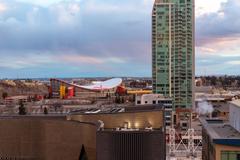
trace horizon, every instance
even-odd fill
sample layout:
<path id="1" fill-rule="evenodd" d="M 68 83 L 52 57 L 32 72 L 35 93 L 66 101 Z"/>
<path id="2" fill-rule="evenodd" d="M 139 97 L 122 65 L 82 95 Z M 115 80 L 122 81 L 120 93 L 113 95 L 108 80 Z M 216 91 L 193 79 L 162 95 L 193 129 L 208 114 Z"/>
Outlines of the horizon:
<path id="1" fill-rule="evenodd" d="M 68 78 L 73 77 L 151 77 L 151 12 L 153 4 L 153 0 L 129 1 L 124 0 L 120 2 L 115 0 L 102 1 L 98 0 L 71 0 L 67 1 L 57 0 L 38 0 L 34 1 L 28 0 L 0 0 L 0 30 L 3 38 L 0 43 L 0 79 L 36 79 L 40 77 L 64 77 Z M 240 4 L 239 0 L 212 0 L 209 2 L 206 0 L 195 0 L 196 6 L 196 76 L 204 75 L 240 75 L 240 45 L 240 22 L 238 18 L 240 14 L 239 8 Z"/>
<path id="2" fill-rule="evenodd" d="M 90 76 L 88 77 L 80 76 L 78 77 L 29 77 L 23 78 L 19 77 L 15 78 L 0 78 L 0 80 L 32 80 L 49 79 L 104 79 L 108 78 L 106 79 L 117 78 L 141 78 L 152 79 L 152 77 L 150 76 Z M 224 74 L 220 75 L 197 75 L 196 74 L 195 79 L 197 78 L 204 77 L 225 77 L 223 76 L 232 77 L 240 77 L 240 75 L 229 75 Z"/>

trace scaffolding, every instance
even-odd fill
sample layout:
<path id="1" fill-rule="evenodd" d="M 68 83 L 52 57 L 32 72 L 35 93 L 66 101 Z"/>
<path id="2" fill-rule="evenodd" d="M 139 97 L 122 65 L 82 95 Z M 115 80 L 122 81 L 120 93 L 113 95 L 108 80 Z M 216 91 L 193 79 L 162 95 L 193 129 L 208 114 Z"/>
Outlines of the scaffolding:
<path id="1" fill-rule="evenodd" d="M 178 159 L 184 158 L 197 159 L 201 159 L 201 147 L 200 147 L 202 144 L 202 136 L 196 135 L 195 131 L 193 128 L 189 128 L 182 136 L 179 136 L 176 132 L 175 128 L 171 128 L 170 130 L 169 128 L 169 145 L 168 143 L 169 151 L 169 158 L 172 159 L 178 157 Z M 178 142 L 176 142 L 176 139 L 181 140 Z"/>

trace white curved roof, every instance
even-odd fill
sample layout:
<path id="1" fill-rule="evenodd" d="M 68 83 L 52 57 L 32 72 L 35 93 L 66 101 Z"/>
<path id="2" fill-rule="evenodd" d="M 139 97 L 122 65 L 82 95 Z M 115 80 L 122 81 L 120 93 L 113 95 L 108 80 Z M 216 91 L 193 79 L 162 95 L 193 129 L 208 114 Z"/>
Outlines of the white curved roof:
<path id="1" fill-rule="evenodd" d="M 122 83 L 122 79 L 120 78 L 112 78 L 114 79 L 110 79 L 102 82 L 96 83 L 92 85 L 84 86 L 78 86 L 86 89 L 95 90 L 105 90 L 112 89 L 118 86 Z"/>

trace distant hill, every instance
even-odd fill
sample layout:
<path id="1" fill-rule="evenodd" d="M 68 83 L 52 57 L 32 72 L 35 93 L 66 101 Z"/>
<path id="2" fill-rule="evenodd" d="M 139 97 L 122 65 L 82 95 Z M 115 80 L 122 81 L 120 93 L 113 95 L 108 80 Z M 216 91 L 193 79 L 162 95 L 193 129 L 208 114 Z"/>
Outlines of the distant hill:
<path id="1" fill-rule="evenodd" d="M 0 80 L 0 99 L 2 99 L 2 97 L 3 93 L 7 93 L 8 96 L 25 95 L 36 95 L 34 94 L 43 95 L 47 95 L 48 93 L 48 87 L 44 84 L 40 82 L 36 81 L 28 80 Z"/>

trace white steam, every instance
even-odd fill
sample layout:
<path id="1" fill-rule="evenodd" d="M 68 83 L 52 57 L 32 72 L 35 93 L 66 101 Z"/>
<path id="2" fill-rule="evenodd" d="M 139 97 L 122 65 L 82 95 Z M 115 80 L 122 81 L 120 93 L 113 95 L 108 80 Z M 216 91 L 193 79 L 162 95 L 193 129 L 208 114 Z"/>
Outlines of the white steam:
<path id="1" fill-rule="evenodd" d="M 205 101 L 201 102 L 198 103 L 198 108 L 195 110 L 201 115 L 211 114 L 213 111 L 214 110 L 212 104 L 209 103 Z"/>

